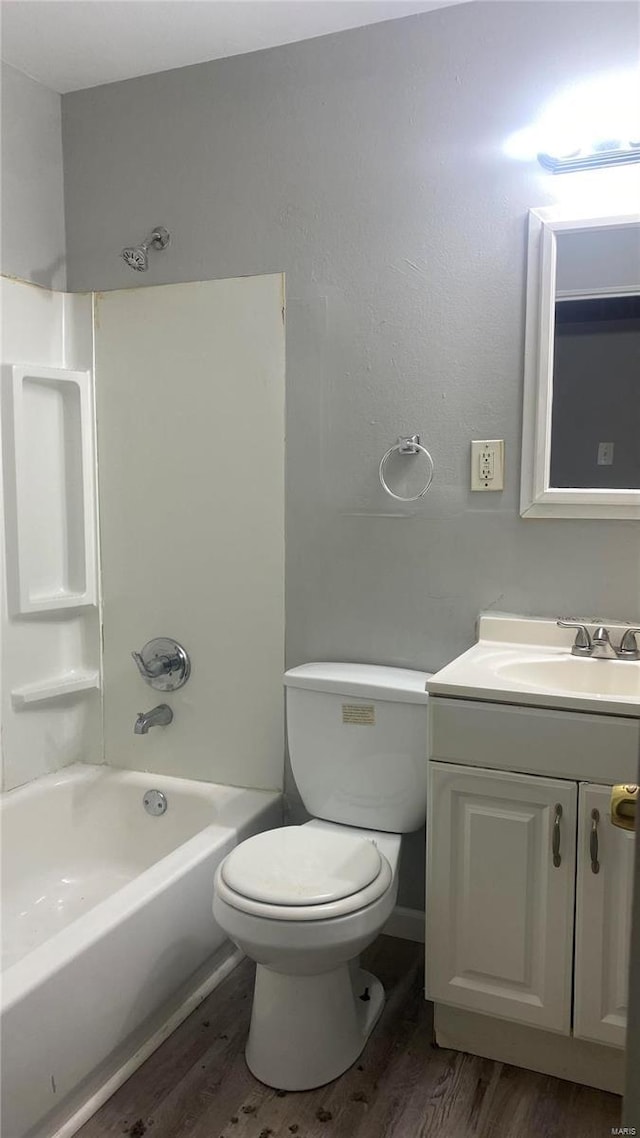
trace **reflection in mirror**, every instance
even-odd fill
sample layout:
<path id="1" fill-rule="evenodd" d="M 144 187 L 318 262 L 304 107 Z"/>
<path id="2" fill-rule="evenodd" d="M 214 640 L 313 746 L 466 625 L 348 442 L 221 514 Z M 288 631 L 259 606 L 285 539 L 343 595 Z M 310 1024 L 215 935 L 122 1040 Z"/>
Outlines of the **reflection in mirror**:
<path id="1" fill-rule="evenodd" d="M 550 476 L 550 487 L 640 489 L 640 225 L 560 232 L 557 237 Z"/>
<path id="2" fill-rule="evenodd" d="M 522 516 L 640 517 L 640 278 L 640 221 L 637 215 L 570 218 L 555 209 L 531 211 L 523 451 Z"/>
<path id="3" fill-rule="evenodd" d="M 555 487 L 640 488 L 640 296 L 561 301 L 556 303 L 554 367 L 554 393 L 552 411 L 550 486 Z"/>

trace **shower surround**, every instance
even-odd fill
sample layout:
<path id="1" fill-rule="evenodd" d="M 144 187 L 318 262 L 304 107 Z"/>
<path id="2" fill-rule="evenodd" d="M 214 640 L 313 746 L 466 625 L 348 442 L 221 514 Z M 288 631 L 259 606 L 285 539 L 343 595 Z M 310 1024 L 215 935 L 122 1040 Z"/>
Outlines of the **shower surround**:
<path id="1" fill-rule="evenodd" d="M 284 280 L 277 274 L 257 278 L 132 289 L 106 294 L 72 296 L 2 278 L 3 352 L 3 496 L 14 516 L 5 526 L 2 582 L 2 757 L 5 794 L 1 806 L 3 935 L 2 1034 L 3 1133 L 12 1138 L 68 1138 L 239 960 L 212 917 L 213 880 L 218 863 L 239 840 L 281 823 L 284 638 Z M 130 652 L 158 635 L 178 635 L 193 661 L 188 686 L 164 694 L 173 714 L 170 725 L 134 735 L 135 716 L 158 698 L 137 671 Z M 80 559 L 78 511 L 66 529 L 73 505 L 92 496 L 94 515 L 100 514 L 100 575 L 88 560 L 68 571 L 70 550 Z M 56 537 L 53 583 L 23 575 L 26 587 L 15 591 L 16 568 L 43 567 L 33 552 L 49 525 Z M 78 457 L 93 431 L 91 396 L 96 383 L 98 472 Z M 167 812 L 154 818 L 144 811 L 143 794 L 153 788 L 166 794 Z M 34 445 L 30 427 L 35 422 L 46 446 Z"/>
<path id="2" fill-rule="evenodd" d="M 102 756 L 100 682 L 100 623 L 97 593 L 93 424 L 93 360 L 92 297 L 49 290 L 29 283 L 0 277 L 0 312 L 3 331 L 0 418 L 2 429 L 0 492 L 4 517 L 0 583 L 0 719 L 2 726 L 2 790 L 8 790 L 76 761 L 101 762 Z"/>

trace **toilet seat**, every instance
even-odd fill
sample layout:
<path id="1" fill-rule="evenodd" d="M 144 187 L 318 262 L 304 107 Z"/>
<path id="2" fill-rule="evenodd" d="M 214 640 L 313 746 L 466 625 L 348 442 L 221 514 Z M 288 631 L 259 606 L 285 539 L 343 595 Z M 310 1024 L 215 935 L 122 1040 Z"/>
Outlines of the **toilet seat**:
<path id="1" fill-rule="evenodd" d="M 216 890 L 221 899 L 233 907 L 247 913 L 276 920 L 303 921 L 327 919 L 352 913 L 364 908 L 382 896 L 392 882 L 392 872 L 389 863 L 372 841 L 348 832 L 328 832 L 305 826 L 291 826 L 261 833 L 242 843 L 226 857 L 216 873 Z"/>
<path id="2" fill-rule="evenodd" d="M 226 884 L 235 892 L 253 900 L 288 906 L 324 904 L 347 897 L 367 887 L 378 877 L 381 867 L 380 855 L 375 843 L 347 830 L 321 830 L 303 826 L 288 826 L 262 832 L 241 843 L 226 859 L 222 875 Z"/>

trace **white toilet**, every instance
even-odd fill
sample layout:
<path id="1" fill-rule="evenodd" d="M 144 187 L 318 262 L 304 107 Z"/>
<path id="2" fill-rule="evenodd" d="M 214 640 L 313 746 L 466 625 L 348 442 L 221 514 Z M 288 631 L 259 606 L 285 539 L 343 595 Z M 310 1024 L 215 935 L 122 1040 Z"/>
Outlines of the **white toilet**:
<path id="1" fill-rule="evenodd" d="M 221 864 L 215 876 L 214 915 L 225 932 L 257 965 L 251 1024 L 246 1050 L 248 1068 L 263 1082 L 280 1090 L 308 1090 L 333 1080 L 357 1060 L 382 1010 L 385 997 L 381 983 L 359 967 L 359 953 L 375 939 L 396 905 L 401 834 L 421 828 L 425 820 L 427 764 L 427 673 L 372 665 L 317 663 L 294 668 L 285 674 L 289 752 L 297 786 L 313 822 L 260 833 L 237 846 Z"/>

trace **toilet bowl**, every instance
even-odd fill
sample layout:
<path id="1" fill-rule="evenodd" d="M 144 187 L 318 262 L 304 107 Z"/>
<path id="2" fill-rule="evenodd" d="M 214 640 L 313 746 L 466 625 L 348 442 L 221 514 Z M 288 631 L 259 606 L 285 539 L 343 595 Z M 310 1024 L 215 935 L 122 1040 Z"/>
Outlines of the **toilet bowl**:
<path id="1" fill-rule="evenodd" d="M 359 956 L 383 928 L 396 903 L 401 836 L 422 826 L 426 815 L 427 673 L 369 665 L 320 663 L 296 667 L 285 674 L 289 747 L 292 769 L 311 822 L 255 835 L 236 847 L 220 865 L 215 875 L 213 909 L 218 924 L 257 966 L 246 1058 L 252 1074 L 271 1087 L 294 1091 L 320 1086 L 339 1076 L 357 1060 L 384 1007 L 384 990 L 377 978 L 359 967 Z"/>
<path id="2" fill-rule="evenodd" d="M 237 847 L 218 868 L 215 879 L 214 914 L 223 931 L 258 965 L 246 1059 L 251 1072 L 261 1081 L 284 1090 L 302 1090 L 321 1085 L 337 1077 L 357 1060 L 383 1008 L 384 996 L 381 982 L 358 966 L 358 955 L 375 939 L 394 908 L 397 895 L 397 870 L 401 837 L 315 820 L 303 825 L 260 834 Z"/>

